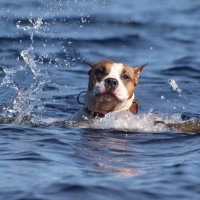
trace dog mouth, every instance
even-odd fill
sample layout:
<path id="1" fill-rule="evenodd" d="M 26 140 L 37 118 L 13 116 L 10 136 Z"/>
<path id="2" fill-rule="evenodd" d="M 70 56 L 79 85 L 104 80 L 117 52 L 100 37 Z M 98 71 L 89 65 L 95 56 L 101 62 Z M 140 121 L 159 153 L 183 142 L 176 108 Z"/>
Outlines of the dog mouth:
<path id="1" fill-rule="evenodd" d="M 103 93 L 99 93 L 95 95 L 98 99 L 99 97 L 99 100 L 104 101 L 109 101 L 107 102 L 112 101 L 114 100 L 119 101 L 119 100 L 116 95 L 110 92 L 107 92 Z"/>
<path id="2" fill-rule="evenodd" d="M 106 93 L 97 94 L 95 95 L 97 99 L 97 106 L 100 110 L 104 111 L 109 112 L 113 111 L 117 105 L 118 105 L 120 101 L 116 96 L 116 95 L 110 92 L 106 92 Z"/>

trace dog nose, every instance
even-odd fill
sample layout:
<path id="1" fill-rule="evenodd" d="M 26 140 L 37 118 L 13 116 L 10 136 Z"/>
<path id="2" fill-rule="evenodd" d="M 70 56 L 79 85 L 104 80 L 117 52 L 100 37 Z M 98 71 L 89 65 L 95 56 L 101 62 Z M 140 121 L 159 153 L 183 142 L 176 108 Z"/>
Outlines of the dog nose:
<path id="1" fill-rule="evenodd" d="M 105 84 L 105 86 L 109 89 L 113 90 L 114 89 L 118 86 L 118 80 L 114 78 L 108 78 L 104 80 Z"/>

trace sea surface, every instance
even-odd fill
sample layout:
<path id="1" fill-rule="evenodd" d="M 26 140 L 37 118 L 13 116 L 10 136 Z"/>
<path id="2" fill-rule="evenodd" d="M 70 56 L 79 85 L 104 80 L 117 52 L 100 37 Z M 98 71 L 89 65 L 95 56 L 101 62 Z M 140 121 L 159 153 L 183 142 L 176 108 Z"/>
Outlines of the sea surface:
<path id="1" fill-rule="evenodd" d="M 154 0 L 143 0 L 137 1 L 122 0 L 0 0 L 0 161 L 0 200 L 41 200 L 82 199 L 115 200 L 119 199 L 186 200 L 200 200 L 200 139 L 199 130 L 184 132 L 179 130 L 166 128 L 163 124 L 155 125 L 156 120 L 174 124 L 178 123 L 191 122 L 199 123 L 200 115 L 200 0 L 170 0 L 166 1 Z M 84 60 L 96 62 L 105 59 L 109 59 L 135 66 L 148 63 L 141 75 L 135 96 L 140 102 L 139 114 L 131 117 L 129 113 L 119 114 L 112 114 L 88 124 L 73 124 L 72 117 L 83 107 L 77 101 L 77 95 L 87 88 L 89 66 L 84 64 Z M 65 125 L 61 125 L 55 121 L 66 121 Z M 83 102 L 83 96 L 79 99 Z"/>

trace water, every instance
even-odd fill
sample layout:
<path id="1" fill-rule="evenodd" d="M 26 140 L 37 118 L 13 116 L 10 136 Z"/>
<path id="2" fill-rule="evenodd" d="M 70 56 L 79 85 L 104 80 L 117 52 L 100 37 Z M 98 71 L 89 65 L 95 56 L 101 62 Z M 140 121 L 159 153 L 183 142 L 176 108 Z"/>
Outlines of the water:
<path id="1" fill-rule="evenodd" d="M 190 1 L 184 0 L 179 3 L 171 0 L 162 3 L 158 0 L 147 1 L 111 0 L 99 1 L 95 0 L 83 1 L 46 0 L 20 1 L 11 0 L 7 1 L 1 0 L 0 5 L 0 116 L 0 152 L 0 170 L 1 174 L 0 183 L 0 199 L 84 199 L 159 199 L 199 199 L 200 192 L 199 169 L 200 138 L 198 134 L 189 133 L 167 128 L 162 124 L 153 124 L 157 119 L 173 124 L 187 122 L 199 123 L 200 113 L 199 101 L 200 87 L 200 60 L 199 56 L 200 48 L 200 12 L 200 2 L 196 0 Z M 102 119 L 87 123 L 79 124 L 70 123 L 70 120 L 81 107 L 76 100 L 77 95 L 86 89 L 88 67 L 81 63 L 84 59 L 95 61 L 110 59 L 126 63 L 134 66 L 149 63 L 143 72 L 135 94 L 141 105 L 139 115 L 134 116 L 126 112 L 119 114 L 111 114 Z M 51 122 L 66 120 L 65 127 L 61 127 Z"/>

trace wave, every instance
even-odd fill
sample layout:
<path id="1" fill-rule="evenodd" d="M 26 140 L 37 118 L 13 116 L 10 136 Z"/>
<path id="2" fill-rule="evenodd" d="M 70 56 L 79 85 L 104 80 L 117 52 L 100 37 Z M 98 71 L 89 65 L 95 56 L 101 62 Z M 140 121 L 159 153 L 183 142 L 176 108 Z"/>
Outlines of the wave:
<path id="1" fill-rule="evenodd" d="M 104 15 L 103 17 L 100 15 L 92 15 L 88 16 L 63 16 L 49 17 L 44 17 L 43 20 L 47 24 L 55 23 L 68 24 L 66 25 L 74 24 L 78 24 L 91 25 L 108 24 L 112 24 L 125 26 L 136 27 L 140 27 L 145 26 L 145 23 L 143 22 L 122 19 L 120 20 L 116 18 L 111 18 L 113 17 Z M 20 20 L 21 25 L 25 25 L 25 26 L 30 24 L 30 21 L 27 19 L 21 18 L 17 18 L 13 19 L 12 17 L 12 23 L 15 24 L 19 22 Z"/>
<path id="2" fill-rule="evenodd" d="M 42 154 L 31 151 L 27 152 L 28 151 L 24 152 L 17 153 L 13 155 L 9 158 L 9 155 L 8 158 L 4 159 L 5 160 L 9 160 L 24 161 L 35 161 L 33 162 L 38 161 L 44 161 L 46 162 L 51 160 L 47 158 L 42 155 Z"/>
<path id="3" fill-rule="evenodd" d="M 76 38 L 78 37 L 58 37 L 52 36 L 54 37 L 38 35 L 34 35 L 34 42 L 51 42 L 55 43 L 60 42 L 66 42 L 66 44 L 70 44 L 68 43 L 70 42 L 82 45 L 85 43 L 98 43 L 102 44 L 107 43 L 127 43 L 127 44 L 134 41 L 143 40 L 141 36 L 138 34 L 125 34 L 125 35 L 109 37 L 105 37 L 93 39 L 89 39 L 82 37 Z M 16 37 L 2 36 L 0 39 L 1 42 L 4 43 L 9 43 L 22 41 L 25 42 L 30 42 L 30 36 L 29 36 L 25 34 L 21 34 L 21 36 Z"/>
<path id="4" fill-rule="evenodd" d="M 20 124 L 35 126 L 40 127 L 56 126 L 61 127 L 72 127 L 100 129 L 111 130 L 119 130 L 128 132 L 126 133 L 133 132 L 162 132 L 175 131 L 191 133 L 200 133 L 200 115 L 198 114 L 184 113 L 183 115 L 179 114 L 174 114 L 170 116 L 162 116 L 158 114 L 152 113 L 151 112 L 144 114 L 140 114 L 134 115 L 128 111 L 124 111 L 122 112 L 115 112 L 107 114 L 104 118 L 89 119 L 84 121 L 74 121 L 58 120 L 54 118 L 49 118 L 37 120 L 37 118 L 31 118 L 31 116 L 26 116 L 21 120 Z M 73 113 L 74 110 L 64 108 L 66 107 L 50 104 L 46 106 L 46 112 L 48 112 L 48 108 L 53 109 L 60 110 L 64 112 Z M 15 122 L 15 119 L 10 119 L 10 121 L 6 121 L 6 119 L 1 119 L 2 123 L 11 123 Z M 59 116 L 57 112 L 57 117 Z"/>
<path id="5" fill-rule="evenodd" d="M 172 77 L 172 76 L 179 77 L 183 77 L 181 76 L 185 77 L 190 78 L 188 77 L 195 79 L 199 79 L 200 70 L 198 69 L 197 68 L 197 67 L 193 65 L 194 66 L 190 66 L 192 65 L 191 63 L 189 67 L 189 65 L 180 65 L 172 67 L 169 68 L 164 70 L 160 70 L 159 73 L 160 75 L 164 75 Z"/>

